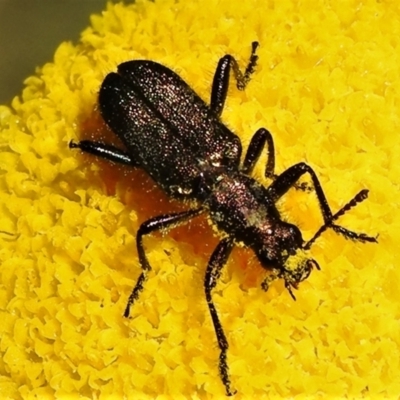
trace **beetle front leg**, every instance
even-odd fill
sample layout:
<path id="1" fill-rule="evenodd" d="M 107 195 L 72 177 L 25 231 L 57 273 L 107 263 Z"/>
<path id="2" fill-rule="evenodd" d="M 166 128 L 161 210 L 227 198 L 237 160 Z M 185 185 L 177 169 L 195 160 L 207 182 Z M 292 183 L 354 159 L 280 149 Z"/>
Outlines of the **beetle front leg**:
<path id="1" fill-rule="evenodd" d="M 377 238 L 369 236 L 363 233 L 355 233 L 333 223 L 337 219 L 359 203 L 366 199 L 368 195 L 368 190 L 362 190 L 347 203 L 336 213 L 332 216 L 331 223 L 322 225 L 319 229 L 309 241 L 303 245 L 304 250 L 310 249 L 315 240 L 328 228 L 331 227 L 336 232 L 342 234 L 346 237 L 352 239 L 359 240 L 365 242 L 377 242 Z"/>
<path id="2" fill-rule="evenodd" d="M 129 317 L 130 309 L 132 305 L 138 298 L 140 293 L 143 289 L 144 283 L 147 279 L 148 272 L 151 271 L 151 267 L 145 254 L 143 243 L 143 236 L 155 231 L 173 227 L 181 224 L 199 215 L 203 210 L 203 208 L 199 208 L 178 213 L 168 214 L 156 217 L 148 220 L 141 224 L 136 236 L 137 248 L 139 260 L 142 270 L 142 272 L 138 279 L 136 284 L 128 300 L 126 308 L 124 313 L 124 317 Z"/>
<path id="3" fill-rule="evenodd" d="M 230 55 L 226 55 L 220 59 L 215 72 L 213 80 L 210 104 L 210 108 L 219 116 L 221 115 L 226 99 L 228 90 L 231 67 L 232 68 L 236 81 L 238 90 L 244 90 L 250 79 L 250 77 L 254 70 L 258 57 L 256 54 L 256 50 L 259 45 L 258 42 L 253 42 L 251 54 L 249 61 L 244 73 L 240 72 L 239 66 L 235 58 Z"/>
<path id="4" fill-rule="evenodd" d="M 337 232 L 348 238 L 361 241 L 376 242 L 376 238 L 367 235 L 363 233 L 356 233 L 340 226 L 333 224 L 334 221 L 357 204 L 367 198 L 368 190 L 361 190 L 353 199 L 344 206 L 334 215 L 333 215 L 319 181 L 313 169 L 305 163 L 299 163 L 289 168 L 276 178 L 276 180 L 268 187 L 268 197 L 275 202 L 287 192 L 290 188 L 294 186 L 298 179 L 303 175 L 307 173 L 311 176 L 319 204 L 320 209 L 324 220 L 324 224 L 317 232 L 311 240 L 303 248 L 308 249 L 315 240 L 322 232 L 328 228 L 332 228 Z"/>
<path id="5" fill-rule="evenodd" d="M 112 145 L 106 144 L 100 142 L 85 140 L 77 142 L 71 141 L 69 144 L 69 148 L 78 148 L 82 151 L 102 158 L 112 162 L 128 165 L 133 167 L 137 167 L 138 165 L 135 160 L 130 157 L 129 154 L 118 148 Z"/>
<path id="6" fill-rule="evenodd" d="M 219 370 L 221 378 L 226 390 L 226 394 L 230 396 L 236 393 L 232 391 L 230 386 L 231 384 L 229 376 L 229 371 L 227 361 L 227 351 L 229 346 L 216 310 L 211 294 L 212 289 L 214 289 L 221 274 L 222 269 L 226 263 L 234 244 L 232 238 L 226 238 L 221 240 L 211 256 L 207 267 L 204 284 L 206 300 L 208 305 L 217 338 L 219 349 L 220 347 L 219 366 Z"/>

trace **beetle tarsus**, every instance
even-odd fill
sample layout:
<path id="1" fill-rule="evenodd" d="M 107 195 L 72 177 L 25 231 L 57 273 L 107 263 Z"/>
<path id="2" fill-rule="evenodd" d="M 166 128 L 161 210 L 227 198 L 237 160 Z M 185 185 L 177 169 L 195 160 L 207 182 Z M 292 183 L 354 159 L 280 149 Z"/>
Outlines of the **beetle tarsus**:
<path id="1" fill-rule="evenodd" d="M 314 235 L 303 247 L 304 250 L 310 249 L 312 245 L 315 241 L 326 229 L 331 228 L 337 233 L 342 235 L 348 239 L 357 240 L 362 242 L 366 242 L 377 243 L 377 238 L 368 235 L 364 233 L 357 233 L 332 223 L 342 216 L 351 209 L 361 202 L 365 200 L 368 196 L 368 190 L 364 189 L 357 194 L 336 213 L 328 219 L 324 218 L 325 222 L 317 231 Z"/>

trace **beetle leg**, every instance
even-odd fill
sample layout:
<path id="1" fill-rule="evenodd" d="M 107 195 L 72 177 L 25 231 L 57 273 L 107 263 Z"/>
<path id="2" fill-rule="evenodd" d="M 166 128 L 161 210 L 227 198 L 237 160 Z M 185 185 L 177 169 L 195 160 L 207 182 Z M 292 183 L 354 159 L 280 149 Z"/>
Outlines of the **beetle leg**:
<path id="1" fill-rule="evenodd" d="M 143 236 L 155 231 L 173 227 L 188 221 L 188 220 L 197 216 L 204 211 L 202 207 L 178 213 L 176 213 L 163 215 L 152 218 L 142 223 L 137 233 L 136 240 L 139 260 L 142 270 L 142 272 L 138 279 L 136 284 L 128 300 L 126 308 L 124 313 L 124 317 L 129 317 L 130 307 L 138 298 L 140 293 L 143 289 L 143 285 L 147 278 L 148 272 L 151 271 L 151 267 L 145 254 L 143 243 Z"/>
<path id="2" fill-rule="evenodd" d="M 279 176 L 274 173 L 275 167 L 275 156 L 274 143 L 272 135 L 268 130 L 264 128 L 259 128 L 253 136 L 249 145 L 247 151 L 242 167 L 241 172 L 247 175 L 251 174 L 258 160 L 265 145 L 267 145 L 267 161 L 265 171 L 265 177 L 274 180 Z M 299 184 L 295 183 L 293 186 L 297 189 L 306 191 L 310 191 L 312 189 L 304 182 Z"/>
<path id="3" fill-rule="evenodd" d="M 213 323 L 220 351 L 219 362 L 219 370 L 221 378 L 226 390 L 226 395 L 231 396 L 236 392 L 231 390 L 230 385 L 229 371 L 227 361 L 227 351 L 229 346 L 216 310 L 211 294 L 212 289 L 214 289 L 221 274 L 222 269 L 226 263 L 229 256 L 232 250 L 234 242 L 232 238 L 228 237 L 220 241 L 210 258 L 206 271 L 204 285 L 206 299 Z"/>
<path id="4" fill-rule="evenodd" d="M 271 271 L 271 273 L 267 275 L 267 276 L 261 284 L 261 288 L 266 292 L 267 292 L 269 288 L 271 283 L 272 283 L 278 279 L 281 278 L 281 272 L 279 269 L 275 268 L 274 267 Z"/>
<path id="5" fill-rule="evenodd" d="M 275 157 L 274 144 L 273 139 L 271 134 L 268 130 L 264 128 L 259 128 L 253 136 L 247 150 L 245 158 L 241 169 L 244 174 L 249 175 L 253 172 L 254 167 L 258 160 L 265 145 L 267 145 L 267 154 L 268 158 L 265 170 L 265 177 L 273 179 L 277 177 L 274 173 L 275 165 Z"/>
<path id="6" fill-rule="evenodd" d="M 257 62 L 258 57 L 255 53 L 258 46 L 258 42 L 252 42 L 252 48 L 251 55 L 244 73 L 240 71 L 238 63 L 234 57 L 230 55 L 226 55 L 219 60 L 213 79 L 210 104 L 210 108 L 219 116 L 221 115 L 226 99 L 228 90 L 230 73 L 232 67 L 238 90 L 244 90 L 250 79 L 251 74 L 254 72 L 254 68 Z"/>
<path id="7" fill-rule="evenodd" d="M 87 140 L 83 140 L 76 143 L 72 140 L 69 144 L 69 148 L 78 148 L 82 151 L 108 160 L 117 163 L 133 166 L 134 167 L 139 165 L 129 155 L 129 154 L 118 148 L 112 145 L 94 141 Z"/>
<path id="8" fill-rule="evenodd" d="M 363 233 L 356 233 L 340 226 L 333 224 L 334 221 L 357 204 L 367 198 L 368 190 L 363 190 L 361 191 L 334 215 L 333 215 L 319 181 L 313 169 L 305 163 L 299 163 L 289 168 L 277 177 L 275 181 L 268 187 L 268 198 L 275 202 L 292 187 L 293 187 L 299 178 L 306 173 L 310 174 L 323 218 L 324 220 L 324 225 L 319 229 L 310 242 L 307 243 L 304 248 L 308 249 L 318 236 L 328 228 L 332 228 L 336 232 L 341 234 L 347 238 L 363 241 L 376 242 L 376 238 L 367 235 Z"/>
<path id="9" fill-rule="evenodd" d="M 331 223 L 322 225 L 319 229 L 314 235 L 303 247 L 305 250 L 309 249 L 314 242 L 327 228 L 331 227 L 336 232 L 342 234 L 346 237 L 351 239 L 358 240 L 365 242 L 377 242 L 377 238 L 369 236 L 363 233 L 355 233 L 333 223 L 337 219 L 359 203 L 366 199 L 368 195 L 368 190 L 365 189 L 360 191 L 357 195 L 342 207 L 337 213 L 332 216 Z"/>

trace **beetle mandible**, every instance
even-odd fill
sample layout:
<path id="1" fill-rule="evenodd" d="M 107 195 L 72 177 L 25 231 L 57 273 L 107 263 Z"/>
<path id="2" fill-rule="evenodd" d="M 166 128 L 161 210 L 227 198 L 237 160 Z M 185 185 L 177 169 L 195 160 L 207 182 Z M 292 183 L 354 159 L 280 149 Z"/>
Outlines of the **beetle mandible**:
<path id="1" fill-rule="evenodd" d="M 210 105 L 206 104 L 178 75 L 168 68 L 154 61 L 142 60 L 129 61 L 118 65 L 117 72 L 108 73 L 101 86 L 98 103 L 103 119 L 122 142 L 126 149 L 121 149 L 109 144 L 85 140 L 78 142 L 70 142 L 70 146 L 114 162 L 144 169 L 171 198 L 195 200 L 199 206 L 182 212 L 166 214 L 148 220 L 141 224 L 136 237 L 138 256 L 142 271 L 130 296 L 124 314 L 125 318 L 129 316 L 131 306 L 137 300 L 151 269 L 143 245 L 143 237 L 151 232 L 182 224 L 207 211 L 212 222 L 224 235 L 211 256 L 206 269 L 204 285 L 206 299 L 214 327 L 220 351 L 219 370 L 227 395 L 236 393 L 231 387 L 227 358 L 228 343 L 211 295 L 235 243 L 239 243 L 252 249 L 263 267 L 270 272 L 261 285 L 266 291 L 272 281 L 279 278 L 284 280 L 285 286 L 294 300 L 293 288 L 308 277 L 314 267 L 319 269 L 318 263 L 312 259 L 306 259 L 293 268 L 288 268 L 288 258 L 300 250 L 308 250 L 317 238 L 328 228 L 348 238 L 365 242 L 376 242 L 375 238 L 362 233 L 356 233 L 334 223 L 338 218 L 367 197 L 368 190 L 362 190 L 334 215 L 331 210 L 316 174 L 310 166 L 303 162 L 294 165 L 278 175 L 274 174 L 275 160 L 273 137 L 267 129 L 261 128 L 254 134 L 241 165 L 242 146 L 239 138 L 221 122 L 220 117 L 226 100 L 230 75 L 232 70 L 238 90 L 244 90 L 255 68 L 258 58 L 256 54 L 258 43 L 253 41 L 251 54 L 245 72 L 241 71 L 235 58 L 228 54 L 220 59 L 213 78 Z M 305 242 L 298 227 L 282 220 L 275 203 L 306 174 L 310 176 L 324 222 L 311 240 Z M 267 188 L 250 176 L 265 146 L 267 153 L 265 176 L 273 180 Z"/>

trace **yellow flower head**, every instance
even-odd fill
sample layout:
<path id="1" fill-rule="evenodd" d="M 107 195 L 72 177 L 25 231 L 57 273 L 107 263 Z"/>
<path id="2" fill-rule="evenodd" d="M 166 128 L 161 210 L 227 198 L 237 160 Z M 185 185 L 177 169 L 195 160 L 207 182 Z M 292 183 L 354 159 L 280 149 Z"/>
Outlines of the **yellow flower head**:
<path id="1" fill-rule="evenodd" d="M 378 244 L 364 244 L 345 239 L 328 228 L 304 256 L 316 260 L 321 267 L 300 284 L 294 302 L 280 280 L 271 283 L 268 292 L 260 290 L 266 274 L 251 251 L 241 248 L 234 250 L 212 295 L 229 343 L 228 362 L 236 399 L 272 398 L 394 398 L 400 393 L 399 265 L 400 113 L 400 9 L 396 2 L 356 1 L 339 2 L 319 1 L 227 1 L 138 0 L 133 5 L 111 4 L 101 16 L 94 16 L 78 44 L 62 43 L 51 63 L 45 64 L 35 76 L 28 78 L 22 95 L 13 99 L 11 107 L 0 106 L 0 398 L 44 398 L 214 399 L 226 396 L 218 374 L 219 349 L 203 292 L 205 267 L 219 239 L 205 218 L 197 218 L 184 227 L 144 238 L 146 253 L 153 268 L 129 319 L 122 316 L 130 293 L 140 273 L 135 236 L 141 223 L 151 217 L 188 208 L 170 200 L 142 172 L 116 166 L 69 149 L 68 142 L 85 138 L 116 141 L 99 116 L 96 99 L 103 78 L 123 61 L 142 59 L 154 60 L 177 72 L 208 104 L 213 74 L 218 60 L 225 54 L 233 54 L 244 68 L 252 41 L 259 41 L 257 68 L 244 92 L 231 86 L 222 118 L 225 124 L 240 137 L 245 150 L 255 130 L 265 126 L 274 134 L 278 173 L 299 162 L 306 162 L 316 171 L 334 213 L 363 188 L 370 189 L 369 197 L 336 222 L 349 229 L 378 236 Z M 321 212 L 312 190 L 291 190 L 277 203 L 285 221 L 297 225 L 307 241 L 322 224 Z M 263 154 L 252 176 L 267 186 L 272 182 L 263 177 L 266 158 Z"/>

